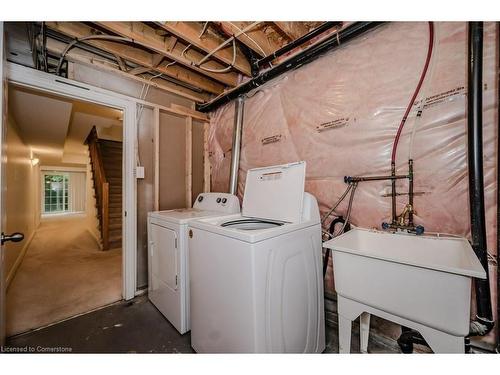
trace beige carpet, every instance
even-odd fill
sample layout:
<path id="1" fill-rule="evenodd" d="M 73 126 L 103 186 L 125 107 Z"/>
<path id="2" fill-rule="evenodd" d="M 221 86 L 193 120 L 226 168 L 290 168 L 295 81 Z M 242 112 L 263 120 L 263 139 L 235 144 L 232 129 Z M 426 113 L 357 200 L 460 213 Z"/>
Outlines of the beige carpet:
<path id="1" fill-rule="evenodd" d="M 91 310 L 122 299 L 122 272 L 121 249 L 101 251 L 92 235 L 85 228 L 85 221 L 80 217 L 43 220 L 7 292 L 7 335 L 9 336 L 47 325 Z"/>

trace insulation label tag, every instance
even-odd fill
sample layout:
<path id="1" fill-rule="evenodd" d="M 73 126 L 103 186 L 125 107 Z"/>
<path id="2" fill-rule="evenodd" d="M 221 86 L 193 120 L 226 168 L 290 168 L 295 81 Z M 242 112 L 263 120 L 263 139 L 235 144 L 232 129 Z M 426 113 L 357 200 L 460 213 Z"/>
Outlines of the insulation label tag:
<path id="1" fill-rule="evenodd" d="M 351 117 L 343 117 L 327 122 L 323 123 L 317 126 L 316 125 L 316 130 L 318 133 L 329 130 L 338 128 L 342 128 L 349 125 L 351 121 Z"/>
<path id="2" fill-rule="evenodd" d="M 280 133 L 279 135 L 275 135 L 268 137 L 262 138 L 261 141 L 262 145 L 265 145 L 278 142 L 282 139 L 282 135 Z"/>

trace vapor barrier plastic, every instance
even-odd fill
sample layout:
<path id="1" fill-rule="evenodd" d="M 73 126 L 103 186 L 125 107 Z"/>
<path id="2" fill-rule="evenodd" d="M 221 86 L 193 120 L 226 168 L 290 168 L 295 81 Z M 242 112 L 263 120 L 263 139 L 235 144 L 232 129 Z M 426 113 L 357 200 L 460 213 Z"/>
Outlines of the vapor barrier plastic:
<path id="1" fill-rule="evenodd" d="M 342 178 L 346 175 L 373 175 L 390 174 L 391 146 L 402 116 L 419 79 L 425 60 L 428 43 L 428 24 L 423 23 L 390 23 L 299 69 L 288 73 L 249 94 L 245 107 L 238 193 L 242 197 L 247 169 L 302 160 L 307 160 L 306 190 L 317 197 L 322 213 L 326 212 L 347 187 Z M 415 223 L 424 225 L 427 231 L 470 236 L 468 197 L 466 118 L 467 23 L 435 23 L 436 37 L 432 65 L 401 136 L 396 161 L 397 173 L 406 173 L 413 125 L 417 126 L 412 150 L 415 174 Z M 484 49 L 483 96 L 485 197 L 489 253 L 496 254 L 496 124 L 497 92 L 496 69 L 496 28 L 494 23 L 484 23 Z M 233 102 L 213 112 L 209 134 L 213 191 L 228 191 L 234 106 Z M 368 228 L 380 228 L 381 222 L 391 220 L 390 181 L 360 183 L 356 192 L 351 218 L 352 224 Z M 490 265 L 492 294 L 496 295 L 496 267 Z M 397 212 L 401 212 L 407 202 L 407 195 L 397 196 Z M 407 180 L 397 181 L 397 193 L 407 193 Z M 415 122 L 416 110 L 425 99 L 422 117 Z M 336 211 L 346 215 L 347 198 Z M 334 287 L 330 278 L 326 287 Z"/>

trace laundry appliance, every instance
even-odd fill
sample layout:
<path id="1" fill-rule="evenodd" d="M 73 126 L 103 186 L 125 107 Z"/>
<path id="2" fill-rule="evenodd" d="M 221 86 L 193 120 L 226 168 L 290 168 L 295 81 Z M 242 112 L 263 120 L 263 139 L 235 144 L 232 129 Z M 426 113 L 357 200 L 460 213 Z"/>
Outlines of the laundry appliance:
<path id="1" fill-rule="evenodd" d="M 179 332 L 183 334 L 190 330 L 189 281 L 189 266 L 188 261 L 189 253 L 187 237 L 188 233 L 188 223 L 192 220 L 201 218 L 216 217 L 220 219 L 229 214 L 240 213 L 240 206 L 238 198 L 234 195 L 225 193 L 200 193 L 197 198 L 192 208 L 152 212 L 148 212 L 148 269 L 149 279 L 148 296 L 151 301 Z"/>
<path id="2" fill-rule="evenodd" d="M 322 267 L 321 253 L 322 249 L 320 217 L 317 202 L 314 196 L 304 192 L 306 162 L 298 162 L 289 164 L 248 170 L 241 213 L 224 218 L 216 217 L 199 219 L 189 222 L 189 234 L 191 285 L 191 345 L 198 353 L 306 353 L 323 352 L 325 345 Z"/>

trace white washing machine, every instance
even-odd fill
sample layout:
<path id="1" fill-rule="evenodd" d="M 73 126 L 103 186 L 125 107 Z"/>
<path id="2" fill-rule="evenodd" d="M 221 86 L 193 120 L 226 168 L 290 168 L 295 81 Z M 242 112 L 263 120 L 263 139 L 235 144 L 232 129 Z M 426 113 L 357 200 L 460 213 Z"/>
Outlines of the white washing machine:
<path id="1" fill-rule="evenodd" d="M 192 208 L 186 209 L 178 209 L 148 213 L 148 270 L 149 278 L 148 295 L 150 300 L 178 331 L 182 334 L 190 330 L 189 281 L 189 274 L 188 261 L 189 253 L 187 237 L 187 229 L 189 221 L 196 219 L 210 217 L 222 217 L 240 212 L 239 198 L 231 194 L 223 193 L 201 193 L 197 198 Z"/>
<path id="2" fill-rule="evenodd" d="M 305 162 L 248 170 L 241 214 L 223 218 L 206 218 L 189 222 L 189 236 L 191 280 L 191 345 L 198 353 L 307 353 L 322 352 L 325 347 L 322 265 L 321 252 L 322 248 L 320 218 L 317 202 L 313 195 L 304 192 Z"/>

